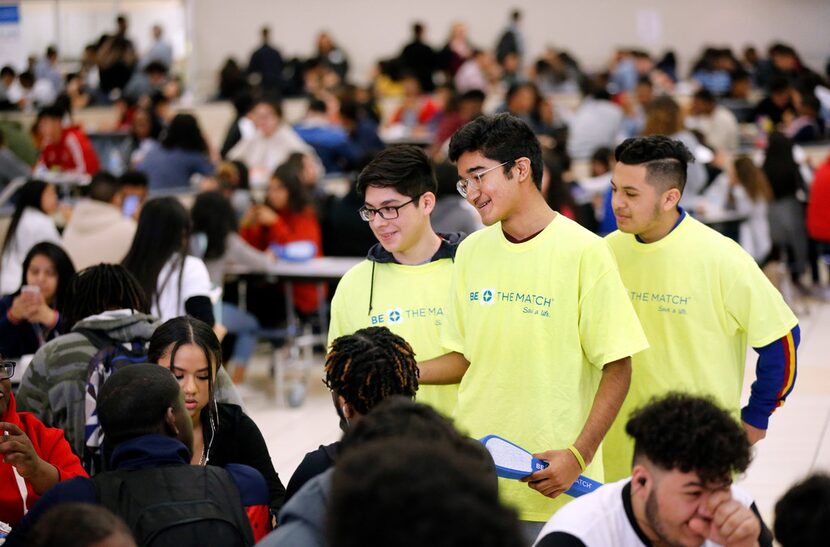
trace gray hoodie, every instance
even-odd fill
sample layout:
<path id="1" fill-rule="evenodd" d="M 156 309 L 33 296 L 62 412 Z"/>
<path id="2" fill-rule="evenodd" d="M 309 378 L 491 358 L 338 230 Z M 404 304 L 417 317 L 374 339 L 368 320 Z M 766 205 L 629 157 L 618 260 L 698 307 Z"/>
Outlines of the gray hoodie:
<path id="1" fill-rule="evenodd" d="M 325 540 L 325 528 L 326 508 L 331 491 L 334 468 L 330 469 L 308 481 L 280 510 L 277 529 L 264 538 L 257 546 L 262 547 L 323 547 L 327 544 Z"/>
<path id="2" fill-rule="evenodd" d="M 84 451 L 85 399 L 86 378 L 89 361 L 99 350 L 85 335 L 74 331 L 78 329 L 87 329 L 99 332 L 115 342 L 148 341 L 159 323 L 154 317 L 129 310 L 113 310 L 99 315 L 87 317 L 76 324 L 71 332 L 58 337 L 39 348 L 23 376 L 16 398 L 18 410 L 31 412 L 47 426 L 63 429 L 67 440 L 75 453 L 81 457 Z M 216 385 L 216 398 L 218 402 L 242 403 L 223 368 L 219 370 Z"/>

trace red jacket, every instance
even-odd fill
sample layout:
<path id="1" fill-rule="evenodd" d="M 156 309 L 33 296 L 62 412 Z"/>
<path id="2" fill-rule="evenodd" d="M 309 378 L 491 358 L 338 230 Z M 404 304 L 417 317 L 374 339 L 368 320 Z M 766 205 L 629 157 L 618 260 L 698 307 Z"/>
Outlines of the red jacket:
<path id="1" fill-rule="evenodd" d="M 436 103 L 429 98 L 426 98 L 421 100 L 418 106 L 417 119 L 418 124 L 423 125 L 428 124 L 440 111 Z M 403 106 L 399 107 L 390 120 L 391 123 L 402 123 L 404 119 L 405 108 Z"/>
<path id="2" fill-rule="evenodd" d="M 45 165 L 49 170 L 56 169 L 62 172 L 79 172 L 94 175 L 101 169 L 97 154 L 88 138 L 79 126 L 64 127 L 60 142 L 45 146 L 38 161 L 38 165 Z"/>
<path id="3" fill-rule="evenodd" d="M 248 243 L 260 250 L 266 250 L 271 243 L 281 245 L 298 241 L 312 241 L 317 247 L 317 256 L 322 256 L 322 242 L 321 229 L 315 213 L 310 207 L 299 213 L 288 210 L 278 211 L 278 220 L 269 226 L 261 225 L 254 225 L 240 228 L 240 234 Z M 314 313 L 319 307 L 319 298 L 316 283 L 294 283 L 293 295 L 295 307 L 303 313 L 308 314 Z"/>
<path id="4" fill-rule="evenodd" d="M 64 436 L 63 429 L 48 428 L 31 413 L 16 411 L 16 403 L 13 394 L 9 393 L 10 398 L 6 412 L 0 417 L 0 421 L 16 424 L 27 435 L 40 458 L 56 467 L 61 481 L 78 476 L 87 477 L 79 459 L 72 451 Z M 18 482 L 19 477 L 12 465 L 0 461 L 0 520 L 9 524 L 13 527 L 18 524 L 24 515 L 24 505 L 27 512 L 40 497 L 26 481 L 26 500 Z"/>
<path id="5" fill-rule="evenodd" d="M 817 241 L 825 243 L 830 243 L 830 155 L 820 167 L 819 167 L 815 174 L 814 180 L 811 188 L 807 208 L 806 222 L 808 232 L 811 238 Z"/>

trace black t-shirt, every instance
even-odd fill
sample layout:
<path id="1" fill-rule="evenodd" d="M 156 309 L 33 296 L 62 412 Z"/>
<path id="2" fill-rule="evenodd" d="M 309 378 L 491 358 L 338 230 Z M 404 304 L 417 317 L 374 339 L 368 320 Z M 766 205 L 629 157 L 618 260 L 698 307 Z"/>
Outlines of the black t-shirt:
<path id="1" fill-rule="evenodd" d="M 316 451 L 308 452 L 290 479 L 286 489 L 285 500 L 286 502 L 301 489 L 304 484 L 316 476 L 324 472 L 333 466 L 341 443 L 338 441 L 329 445 L 321 445 Z"/>
<path id="2" fill-rule="evenodd" d="M 208 465 L 224 466 L 229 463 L 244 464 L 254 468 L 262 474 L 268 486 L 269 494 L 269 507 L 272 513 L 276 514 L 285 502 L 285 489 L 274 468 L 265 442 L 260 431 L 254 422 L 243 411 L 238 405 L 218 403 L 218 427 L 214 439 L 210 441 L 210 428 L 207 407 L 202 411 L 203 434 L 205 446 L 210 446 Z"/>

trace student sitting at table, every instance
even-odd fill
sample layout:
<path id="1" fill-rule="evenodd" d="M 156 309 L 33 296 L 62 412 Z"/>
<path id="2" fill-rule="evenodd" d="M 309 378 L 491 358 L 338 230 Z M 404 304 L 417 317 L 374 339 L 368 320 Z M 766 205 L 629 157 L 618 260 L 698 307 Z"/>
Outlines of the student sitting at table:
<path id="1" fill-rule="evenodd" d="M 129 216 L 133 213 L 132 208 L 138 206 L 139 198 L 133 197 L 127 200 L 118 179 L 112 174 L 106 171 L 99 171 L 92 179 L 84 194 L 85 198 L 78 201 L 74 209 L 74 213 L 64 229 L 63 236 L 63 244 L 78 270 L 100 263 L 118 263 L 124 258 L 135 234 L 137 222 Z"/>
<path id="2" fill-rule="evenodd" d="M 164 135 L 160 146 L 149 150 L 141 163 L 137 166 L 138 170 L 144 172 L 148 178 L 150 190 L 185 188 L 190 187 L 190 179 L 194 174 L 209 175 L 215 171 L 208 154 L 208 147 L 196 120 L 191 114 L 177 114 L 172 120 Z"/>
<path id="3" fill-rule="evenodd" d="M 31 413 L 17 411 L 15 398 L 12 392 L 10 379 L 14 373 L 15 362 L 0 360 L 0 437 L 4 439 L 0 443 L 0 521 L 15 527 L 26 513 L 43 494 L 58 482 L 77 476 L 87 476 L 78 458 L 74 455 L 61 430 L 47 427 Z"/>
<path id="4" fill-rule="evenodd" d="M 63 126 L 65 112 L 63 108 L 56 106 L 51 106 L 40 110 L 33 129 L 41 151 L 35 169 L 57 170 L 63 172 L 94 175 L 101 168 L 98 156 L 89 139 L 79 125 Z"/>
<path id="5" fill-rule="evenodd" d="M 150 301 L 152 314 L 163 321 L 182 315 L 188 314 L 213 326 L 215 322 L 212 304 L 210 299 L 211 285 L 207 269 L 201 259 L 187 255 L 191 232 L 190 218 L 184 206 L 174 197 L 163 197 L 149 200 L 141 210 L 136 233 L 129 251 L 122 263 L 137 279 Z"/>
<path id="6" fill-rule="evenodd" d="M 243 238 L 257 249 L 264 250 L 272 245 L 283 246 L 290 243 L 301 241 L 311 242 L 316 248 L 316 256 L 321 256 L 322 241 L 321 230 L 315 211 L 311 206 L 311 200 L 297 172 L 284 164 L 277 168 L 269 182 L 265 204 L 252 206 L 242 218 L 240 231 Z M 303 315 L 312 315 L 319 308 L 319 299 L 316 283 L 294 283 L 293 294 L 295 308 Z"/>
<path id="7" fill-rule="evenodd" d="M 50 241 L 60 245 L 60 236 L 51 215 L 58 210 L 58 197 L 54 186 L 39 180 L 29 180 L 18 190 L 16 206 L 4 239 L 2 250 L 2 265 L 0 265 L 0 294 L 11 294 L 19 288 L 23 272 L 22 265 L 25 257 L 35 244 L 42 241 Z"/>
<path id="8" fill-rule="evenodd" d="M 277 101 L 262 99 L 255 104 L 248 116 L 252 120 L 256 130 L 248 135 L 243 135 L 241 140 L 229 150 L 226 157 L 230 160 L 241 160 L 249 167 L 252 185 L 255 186 L 264 181 L 269 174 L 286 160 L 292 152 L 301 152 L 314 154 L 312 147 L 300 138 L 291 126 L 283 121 L 281 104 Z"/>
<path id="9" fill-rule="evenodd" d="M 742 220 L 739 228 L 738 243 L 762 266 L 766 263 L 772 247 L 768 217 L 769 204 L 772 200 L 772 189 L 764 172 L 756 166 L 750 157 L 744 155 L 736 158 L 731 166 L 727 166 L 727 171 L 716 177 L 704 193 L 704 200 L 698 207 L 704 214 L 725 211 L 735 212 Z"/>
<path id="10" fill-rule="evenodd" d="M 133 275 L 121 265 L 101 264 L 80 271 L 73 277 L 66 294 L 64 322 L 68 332 L 43 345 L 35 354 L 30 365 L 24 373 L 17 395 L 19 409 L 31 412 L 48 426 L 62 429 L 75 454 L 82 456 L 89 453 L 86 447 L 86 415 L 85 396 L 89 363 L 105 345 L 126 344 L 134 350 L 139 344 L 143 351 L 159 322 L 149 314 L 150 305 L 142 288 Z M 216 376 L 216 401 L 237 404 L 242 402 L 223 369 Z M 89 468 L 95 470 L 93 459 L 86 459 Z"/>
<path id="11" fill-rule="evenodd" d="M 215 397 L 216 375 L 222 364 L 222 350 L 218 339 L 207 324 L 191 317 L 184 316 L 171 319 L 157 328 L 150 340 L 148 355 L 149 361 L 168 368 L 178 381 L 184 394 L 185 405 L 193 426 L 193 447 L 191 459 L 191 465 L 213 465 L 222 467 L 231 463 L 249 465 L 261 473 L 268 484 L 269 496 L 269 505 L 272 515 L 276 516 L 285 499 L 285 490 L 273 466 L 266 444 L 258 427 L 237 405 L 217 402 Z"/>
<path id="12" fill-rule="evenodd" d="M 22 286 L 14 293 L 0 299 L 0 353 L 7 356 L 20 356 L 35 353 L 42 344 L 57 336 L 61 329 L 61 318 L 60 311 L 71 278 L 76 272 L 71 260 L 62 248 L 50 242 L 41 242 L 32 247 L 24 260 Z"/>
<path id="13" fill-rule="evenodd" d="M 400 125 L 405 131 L 406 137 L 429 136 L 431 132 L 430 124 L 441 110 L 437 104 L 427 95 L 423 93 L 419 82 L 416 76 L 409 74 L 402 78 L 404 96 L 400 106 L 393 114 L 389 121 L 390 126 Z"/>
<path id="14" fill-rule="evenodd" d="M 266 272 L 276 259 L 272 253 L 259 251 L 246 242 L 237 232 L 237 223 L 233 208 L 230 202 L 221 192 L 203 192 L 197 196 L 191 211 L 194 234 L 203 236 L 204 249 L 201 254 L 209 273 L 211 282 L 214 286 L 223 287 L 227 266 L 235 265 L 254 272 Z M 254 315 L 241 309 L 232 302 L 223 301 L 221 307 L 222 324 L 236 337 L 228 367 L 231 372 L 234 383 L 243 383 L 245 369 L 256 348 L 257 332 L 261 326 Z"/>

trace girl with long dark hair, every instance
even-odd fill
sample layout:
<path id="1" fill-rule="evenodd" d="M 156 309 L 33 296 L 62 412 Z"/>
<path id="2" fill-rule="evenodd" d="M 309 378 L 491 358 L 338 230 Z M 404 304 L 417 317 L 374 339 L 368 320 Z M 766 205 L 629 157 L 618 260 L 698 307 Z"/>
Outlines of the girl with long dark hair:
<path id="1" fill-rule="evenodd" d="M 285 490 L 271 462 L 267 447 L 261 433 L 255 423 L 236 405 L 217 402 L 215 397 L 216 375 L 222 364 L 222 353 L 219 341 L 210 326 L 194 318 L 185 316 L 171 319 L 157 328 L 150 340 L 148 355 L 150 361 L 169 368 L 179 382 L 184 395 L 186 408 L 192 420 L 194 437 L 191 464 L 196 465 L 212 465 L 223 466 L 230 463 L 246 464 L 256 469 L 264 476 L 268 485 L 271 512 L 275 515 L 284 502 Z"/>
<path id="2" fill-rule="evenodd" d="M 196 118 L 189 114 L 177 114 L 161 136 L 161 145 L 148 151 L 142 162 L 138 164 L 137 169 L 147 174 L 150 190 L 181 188 L 189 188 L 191 178 L 194 174 L 211 175 L 214 171 L 214 167 L 210 159 L 207 145 Z"/>
<path id="3" fill-rule="evenodd" d="M 135 236 L 128 252 L 122 263 L 136 278 L 144 290 L 151 304 L 152 314 L 164 321 L 177 316 L 188 314 L 202 320 L 212 326 L 215 320 L 210 299 L 211 285 L 208 272 L 201 259 L 188 255 L 191 227 L 189 215 L 183 205 L 175 197 L 163 197 L 150 200 L 142 207 Z"/>
<path id="4" fill-rule="evenodd" d="M 242 218 L 240 231 L 243 238 L 257 249 L 264 250 L 273 245 L 280 246 L 299 241 L 309 241 L 316 246 L 316 256 L 321 256 L 322 242 L 321 228 L 315 212 L 311 204 L 311 198 L 303 183 L 301 171 L 287 161 L 277 168 L 270 179 L 264 205 L 254 205 Z M 294 305 L 301 314 L 311 314 L 318 309 L 319 301 L 316 284 L 312 283 L 294 283 Z"/>
<path id="5" fill-rule="evenodd" d="M 47 341 L 57 336 L 62 331 L 61 310 L 69 283 L 75 272 L 72 261 L 62 248 L 50 242 L 41 242 L 32 247 L 23 262 L 23 276 L 19 290 L 0 299 L 0 354 L 7 357 L 15 357 L 33 353 Z"/>
<path id="6" fill-rule="evenodd" d="M 799 279 L 806 268 L 808 257 L 808 247 L 804 207 L 796 195 L 804 189 L 804 182 L 799 167 L 794 158 L 792 141 L 781 133 L 775 132 L 770 135 L 763 165 L 763 171 L 769 181 L 773 195 L 773 200 L 769 207 L 769 223 L 774 253 L 778 255 L 786 254 L 790 275 L 795 285 L 804 291 Z"/>
<path id="7" fill-rule="evenodd" d="M 19 288 L 22 275 L 22 266 L 24 259 L 31 248 L 40 241 L 49 241 L 60 244 L 60 236 L 51 215 L 58 210 L 58 196 L 54 186 L 39 180 L 30 180 L 21 187 L 17 194 L 16 206 L 2 246 L 2 269 L 0 273 L 0 293 L 5 294 L 13 293 Z"/>
<path id="8" fill-rule="evenodd" d="M 237 232 L 236 216 L 229 200 L 221 192 L 205 192 L 197 196 L 191 211 L 194 234 L 204 236 L 205 247 L 203 257 L 214 286 L 223 286 L 225 273 L 228 264 L 240 265 L 254 272 L 265 272 L 273 264 L 275 256 L 271 253 L 259 251 L 246 242 Z M 228 364 L 234 383 L 242 383 L 246 367 L 255 350 L 257 339 L 256 334 L 260 326 L 255 316 L 230 302 L 222 302 L 222 323 L 236 338 L 230 360 Z"/>

